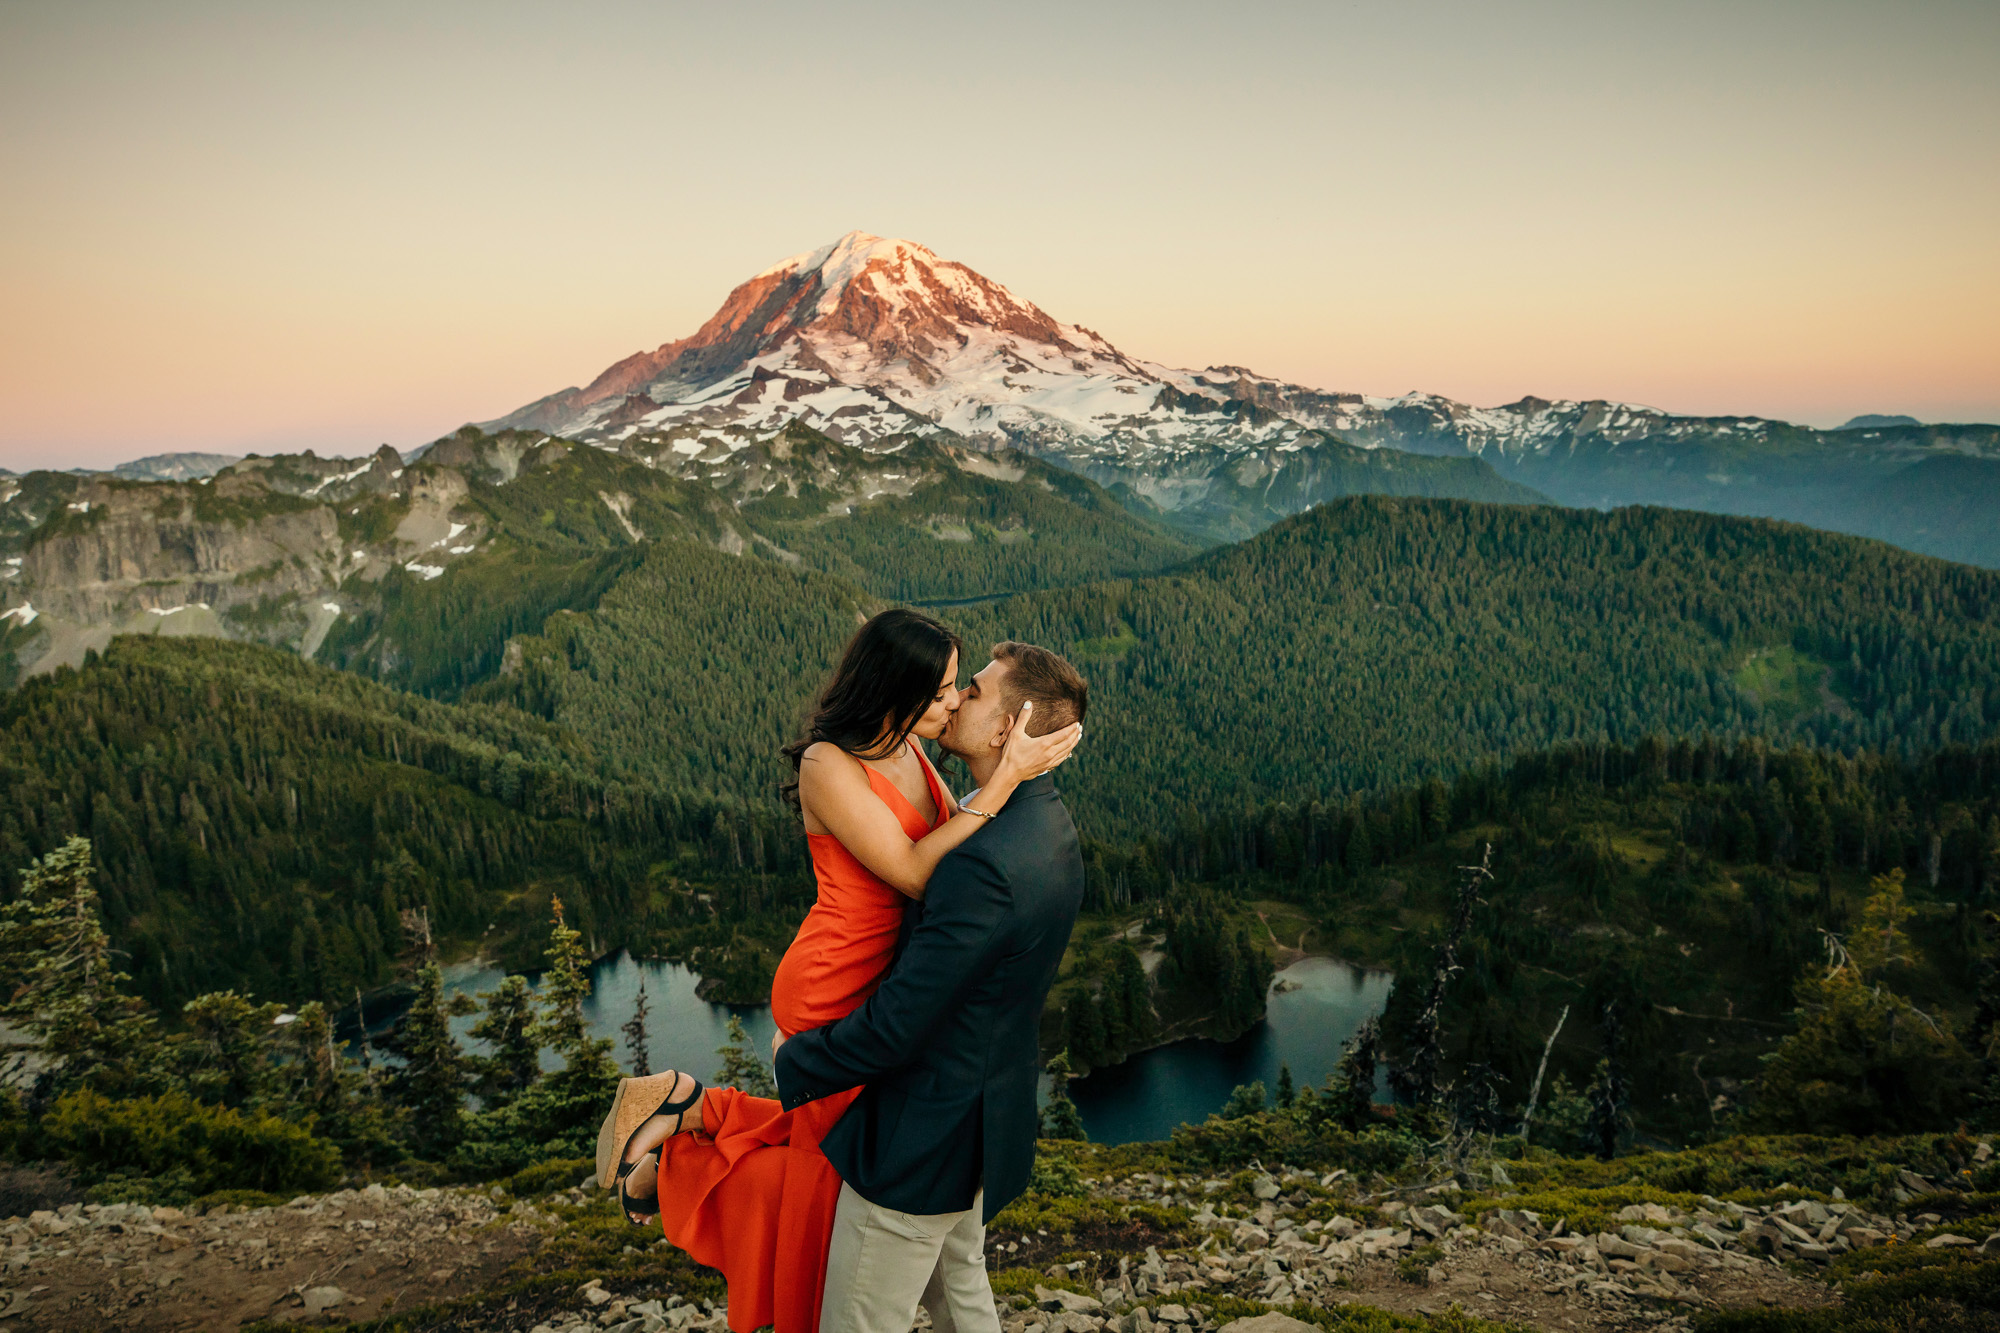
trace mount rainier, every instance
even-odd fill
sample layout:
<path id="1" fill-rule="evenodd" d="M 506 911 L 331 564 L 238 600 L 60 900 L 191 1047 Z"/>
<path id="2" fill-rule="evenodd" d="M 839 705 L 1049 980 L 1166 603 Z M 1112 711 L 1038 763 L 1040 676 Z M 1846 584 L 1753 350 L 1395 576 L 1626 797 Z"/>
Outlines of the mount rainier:
<path id="1" fill-rule="evenodd" d="M 1234 365 L 1186 371 L 1135 358 L 1085 326 L 1062 322 L 993 281 L 916 243 L 855 232 L 744 281 L 694 335 L 618 361 L 589 383 L 540 398 L 484 427 L 536 430 L 671 461 L 688 476 L 728 469 L 728 457 L 795 419 L 859 448 L 910 435 L 948 434 L 982 449 L 1022 449 L 1159 507 L 1169 520 L 1202 539 L 1232 539 L 1336 494 L 1370 491 L 1596 506 L 1648 503 L 1787 519 L 1889 539 L 1923 552 L 2000 565 L 2000 427 L 1903 425 L 1827 432 L 1751 416 L 1691 417 L 1624 403 L 1530 398 L 1487 409 L 1420 392 L 1389 398 L 1291 385 Z"/>

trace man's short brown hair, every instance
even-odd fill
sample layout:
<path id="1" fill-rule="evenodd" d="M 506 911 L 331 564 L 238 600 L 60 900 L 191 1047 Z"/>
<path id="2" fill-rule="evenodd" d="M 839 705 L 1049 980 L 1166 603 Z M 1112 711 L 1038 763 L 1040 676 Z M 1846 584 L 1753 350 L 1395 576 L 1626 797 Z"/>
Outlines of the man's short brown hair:
<path id="1" fill-rule="evenodd" d="M 1040 736 L 1082 721 L 1088 706 L 1088 683 L 1074 666 L 1058 655 L 1037 645 L 1005 640 L 992 646 L 991 657 L 1008 665 L 1002 688 L 1003 706 L 1008 715 L 1017 713 L 1023 701 L 1035 704 L 1028 730 L 1029 735 Z"/>

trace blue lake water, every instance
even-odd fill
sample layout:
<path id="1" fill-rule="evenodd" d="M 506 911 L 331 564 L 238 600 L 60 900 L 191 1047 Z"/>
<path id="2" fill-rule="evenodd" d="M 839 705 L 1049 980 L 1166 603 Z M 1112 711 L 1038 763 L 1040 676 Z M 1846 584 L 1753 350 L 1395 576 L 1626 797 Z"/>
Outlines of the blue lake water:
<path id="1" fill-rule="evenodd" d="M 1112 1144 L 1165 1138 L 1181 1123 L 1198 1123 L 1223 1105 L 1235 1087 L 1258 1080 L 1274 1091 L 1281 1066 L 1289 1066 L 1297 1086 L 1322 1083 L 1338 1064 L 1342 1046 L 1367 1019 L 1383 1012 L 1394 975 L 1362 969 L 1332 958 L 1307 958 L 1280 972 L 1267 999 L 1267 1020 L 1233 1041 L 1190 1040 L 1154 1049 L 1073 1082 L 1070 1090 L 1091 1140 Z"/>
<path id="2" fill-rule="evenodd" d="M 1385 1006 L 1393 975 L 1355 967 L 1331 958 L 1308 958 L 1279 973 L 1267 1002 L 1267 1020 L 1233 1042 L 1190 1040 L 1151 1050 L 1072 1082 L 1070 1091 L 1093 1141 L 1118 1143 L 1166 1138 L 1182 1122 L 1199 1122 L 1218 1109 L 1236 1086 L 1260 1080 L 1274 1089 L 1281 1065 L 1288 1065 L 1298 1086 L 1322 1083 L 1338 1062 L 1342 1043 Z M 726 1006 L 702 1000 L 696 993 L 699 976 L 678 964 L 636 959 L 621 951 L 592 965 L 593 994 L 585 1009 L 593 1034 L 613 1040 L 620 1063 L 629 1066 L 621 1028 L 630 1018 L 642 980 L 649 1000 L 647 1052 L 652 1070 L 686 1069 L 706 1079 L 716 1070 L 729 1016 L 740 1018 L 759 1055 L 767 1055 L 774 1028 L 767 1006 Z M 474 994 L 494 988 L 503 977 L 500 969 L 480 962 L 446 968 L 447 990 Z M 474 1018 L 459 1018 L 452 1025 L 468 1049 L 479 1048 L 467 1033 Z"/>

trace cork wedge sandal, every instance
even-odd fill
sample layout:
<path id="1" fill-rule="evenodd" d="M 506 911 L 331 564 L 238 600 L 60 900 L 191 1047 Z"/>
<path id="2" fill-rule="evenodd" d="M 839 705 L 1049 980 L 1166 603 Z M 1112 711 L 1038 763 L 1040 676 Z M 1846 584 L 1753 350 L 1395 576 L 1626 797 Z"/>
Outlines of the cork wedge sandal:
<path id="1" fill-rule="evenodd" d="M 657 1216 L 657 1208 L 646 1214 L 635 1213 L 625 1191 L 626 1180 L 650 1153 L 634 1161 L 623 1160 L 637 1131 L 654 1116 L 669 1115 L 676 1119 L 667 1137 L 679 1131 L 686 1113 L 697 1105 L 706 1089 L 700 1078 L 686 1075 L 693 1087 L 683 1098 L 671 1097 L 683 1076 L 680 1071 L 668 1071 L 661 1074 L 621 1080 L 598 1137 L 596 1153 L 597 1176 L 601 1187 L 616 1190 L 618 1203 L 628 1222 L 642 1226 Z"/>

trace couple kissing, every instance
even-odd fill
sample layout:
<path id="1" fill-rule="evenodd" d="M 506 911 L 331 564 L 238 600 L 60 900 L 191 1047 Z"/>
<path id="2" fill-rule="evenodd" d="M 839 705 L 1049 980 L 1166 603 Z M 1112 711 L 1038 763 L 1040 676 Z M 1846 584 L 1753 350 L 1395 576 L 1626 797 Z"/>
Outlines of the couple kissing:
<path id="1" fill-rule="evenodd" d="M 597 1176 L 635 1224 L 658 1221 L 667 1239 L 727 1278 L 732 1333 L 908 1333 L 920 1303 L 940 1331 L 998 1333 L 983 1257 L 984 1224 L 1027 1187 L 1037 1138 L 1038 1020 L 1079 910 L 1084 877 L 1076 830 L 1048 774 L 1080 743 L 1088 692 L 1083 676 L 1056 654 L 1029 644 L 1002 642 L 961 690 L 959 639 L 930 616 L 900 608 L 873 617 L 855 635 L 788 755 L 798 776 L 785 790 L 803 817 L 818 895 L 775 974 L 772 999 L 777 1100 L 704 1085 L 685 1071 L 622 1080 L 597 1142 Z M 930 739 L 965 762 L 978 789 L 956 801 L 917 742 Z"/>

